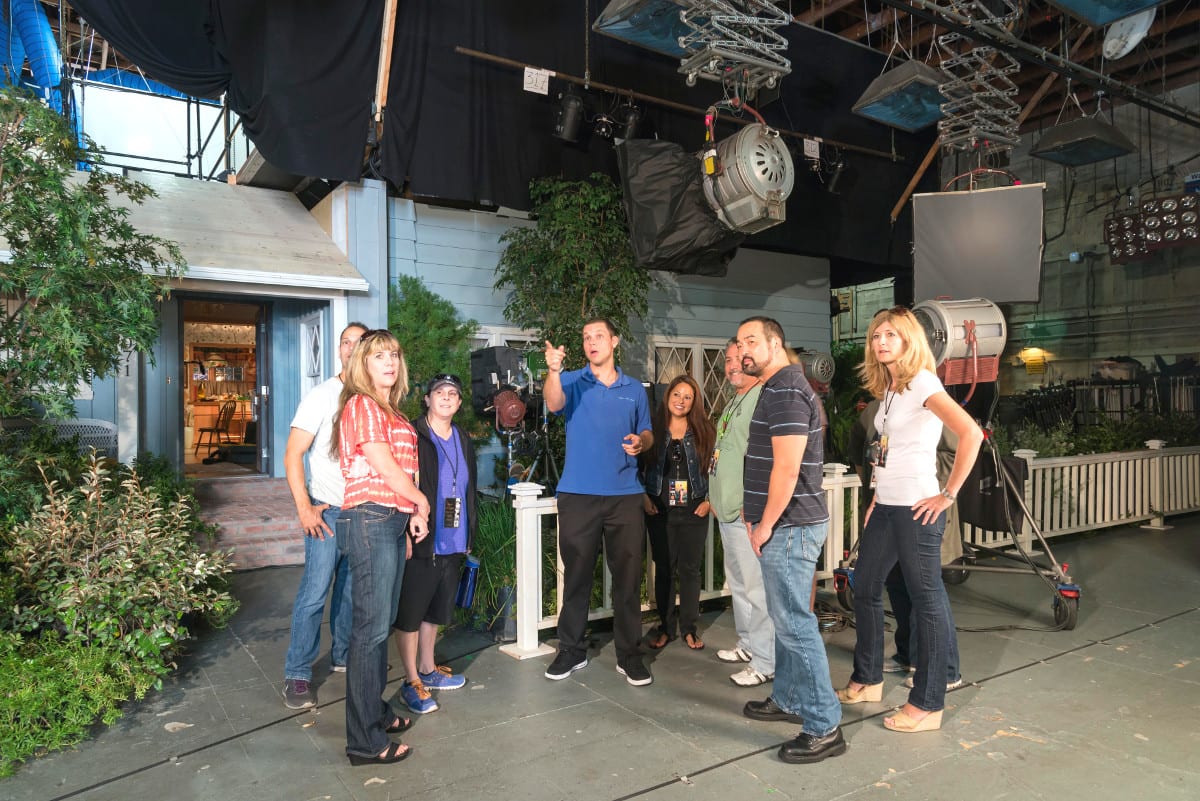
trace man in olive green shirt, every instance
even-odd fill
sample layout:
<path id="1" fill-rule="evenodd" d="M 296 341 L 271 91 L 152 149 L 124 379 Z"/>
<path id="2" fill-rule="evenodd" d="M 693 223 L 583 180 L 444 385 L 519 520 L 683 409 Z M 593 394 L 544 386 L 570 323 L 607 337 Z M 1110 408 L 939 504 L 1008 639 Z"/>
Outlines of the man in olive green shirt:
<path id="1" fill-rule="evenodd" d="M 723 541 L 725 576 L 731 591 L 735 626 L 738 636 L 736 647 L 716 652 L 721 661 L 749 664 L 729 678 L 740 686 L 756 686 L 771 680 L 774 675 L 775 630 L 767 609 L 767 603 L 759 560 L 751 545 L 745 524 L 741 518 L 743 502 L 743 469 L 750 422 L 762 386 L 756 378 L 743 373 L 736 344 L 732 339 L 725 349 L 725 376 L 736 391 L 718 420 L 713 472 L 709 484 L 709 499 Z"/>

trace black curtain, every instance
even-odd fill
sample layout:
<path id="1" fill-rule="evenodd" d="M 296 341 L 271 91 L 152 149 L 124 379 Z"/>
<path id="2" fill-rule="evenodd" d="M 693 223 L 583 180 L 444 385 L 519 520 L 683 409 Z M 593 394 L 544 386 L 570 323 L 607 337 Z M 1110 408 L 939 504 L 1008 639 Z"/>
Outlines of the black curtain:
<path id="1" fill-rule="evenodd" d="M 719 85 L 705 81 L 687 88 L 674 60 L 592 32 L 585 37 L 585 27 L 601 10 L 600 0 L 588 6 L 545 0 L 413 0 L 399 3 L 379 169 L 397 187 L 407 186 L 414 194 L 472 203 L 529 208 L 528 181 L 541 176 L 584 177 L 595 171 L 619 176 L 612 141 L 586 135 L 573 145 L 550 136 L 563 80 L 552 79 L 549 97 L 522 91 L 522 72 L 455 53 L 457 45 L 581 77 L 589 65 L 592 79 L 703 109 L 722 95 Z M 224 91 L 262 155 L 275 166 L 297 174 L 351 181 L 362 177 L 382 20 L 383 0 L 158 0 L 72 0 L 72 5 L 120 51 L 164 84 L 209 99 Z M 830 258 L 835 286 L 911 268 L 911 223 L 907 210 L 894 227 L 887 216 L 932 141 L 933 129 L 913 136 L 852 115 L 850 107 L 886 64 L 882 54 L 796 23 L 781 30 L 789 38 L 792 73 L 782 81 L 780 98 L 761 109 L 769 124 L 895 154 L 896 159 L 847 151 L 840 155 L 846 166 L 834 195 L 810 168 L 798 140 L 787 139 L 796 167 L 796 186 L 788 202 L 787 223 L 748 238 L 747 246 Z M 682 112 L 639 101 L 643 114 L 639 136 L 670 140 L 694 152 L 703 142 L 702 112 Z M 588 111 L 585 133 L 598 113 L 616 110 L 625 100 L 593 90 L 583 93 Z M 722 140 L 736 130 L 724 123 L 716 131 Z M 920 189 L 935 186 L 932 171 Z"/>
<path id="2" fill-rule="evenodd" d="M 170 0 L 72 0 L 72 4 L 115 48 L 155 78 L 180 91 L 200 97 L 215 98 L 227 92 L 230 106 L 241 118 L 246 133 L 271 164 L 297 174 L 351 181 L 360 178 L 374 92 L 384 0 Z"/>
<path id="3" fill-rule="evenodd" d="M 589 65 L 592 79 L 703 109 L 720 96 L 720 86 L 707 81 L 687 88 L 674 60 L 595 33 L 585 40 L 583 8 L 551 0 L 447 0 L 400 4 L 382 152 L 382 174 L 418 195 L 528 209 L 531 178 L 554 175 L 580 179 L 597 170 L 618 178 L 613 142 L 589 134 L 591 123 L 585 121 L 579 143 L 566 143 L 551 136 L 560 92 L 570 90 L 583 94 L 589 119 L 624 102 L 606 93 L 571 88 L 567 81 L 551 78 L 549 97 L 523 91 L 521 71 L 454 52 L 457 45 L 522 63 L 581 76 Z M 788 139 L 796 169 L 795 190 L 788 201 L 787 223 L 748 238 L 746 246 L 833 259 L 833 284 L 843 285 L 911 269 L 911 219 L 907 209 L 893 227 L 888 215 L 933 139 L 933 129 L 917 134 L 894 131 L 849 112 L 859 95 L 884 68 L 885 56 L 804 25 L 785 27 L 793 72 L 782 81 L 780 98 L 760 110 L 769 124 L 896 154 L 896 160 L 844 150 L 840 157 L 847 164 L 833 195 L 803 159 L 800 141 Z M 703 143 L 702 116 L 639 101 L 644 114 L 639 136 L 661 137 L 696 151 Z M 729 137 L 736 128 L 720 124 L 717 138 Z M 921 186 L 931 186 L 932 172 Z"/>

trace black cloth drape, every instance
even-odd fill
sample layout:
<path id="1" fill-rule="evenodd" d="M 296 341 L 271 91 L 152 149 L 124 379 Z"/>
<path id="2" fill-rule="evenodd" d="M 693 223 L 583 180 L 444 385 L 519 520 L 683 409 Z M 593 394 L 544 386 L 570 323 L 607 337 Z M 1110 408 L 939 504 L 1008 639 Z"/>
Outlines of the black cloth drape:
<path id="1" fill-rule="evenodd" d="M 584 8 L 557 0 L 406 0 L 398 5 L 384 134 L 379 153 L 383 176 L 418 195 L 528 209 L 530 179 L 554 174 L 577 179 L 596 171 L 619 176 L 612 141 L 589 135 L 572 145 L 550 136 L 563 80 L 552 79 L 550 97 L 524 92 L 521 72 L 454 53 L 457 45 L 580 76 L 590 67 L 592 79 L 703 109 L 722 96 L 721 87 L 706 80 L 687 88 L 674 60 L 592 32 L 586 36 Z M 275 166 L 297 174 L 351 181 L 362 176 L 382 20 L 383 0 L 76 0 L 71 4 L 119 50 L 155 78 L 182 91 L 211 99 L 224 91 L 262 155 Z M 834 286 L 852 283 L 859 273 L 911 271 L 911 224 L 907 213 L 892 227 L 887 216 L 932 140 L 934 133 L 906 134 L 853 115 L 849 108 L 885 65 L 884 55 L 796 23 L 781 30 L 789 38 L 792 73 L 782 81 L 780 98 L 761 109 L 769 124 L 898 154 L 903 162 L 849 151 L 840 155 L 847 165 L 834 195 L 810 168 L 796 139 L 787 139 L 796 167 L 795 189 L 788 202 L 786 223 L 748 238 L 746 246 L 831 258 Z M 702 112 L 682 112 L 639 101 L 644 116 L 638 136 L 665 139 L 693 152 L 703 144 Z M 626 101 L 594 90 L 584 92 L 589 132 L 598 113 L 613 112 Z M 719 139 L 733 134 L 732 125 L 718 124 Z M 931 170 L 920 189 L 932 188 L 935 177 Z M 592 19 L 603 4 L 589 6 Z"/>
<path id="2" fill-rule="evenodd" d="M 374 92 L 384 0 L 170 0 L 71 0 L 75 7 L 115 48 L 155 78 L 179 90 L 199 97 L 216 98 L 226 92 L 231 109 L 239 115 L 247 134 L 271 164 L 297 174 L 352 181 L 360 178 Z"/>

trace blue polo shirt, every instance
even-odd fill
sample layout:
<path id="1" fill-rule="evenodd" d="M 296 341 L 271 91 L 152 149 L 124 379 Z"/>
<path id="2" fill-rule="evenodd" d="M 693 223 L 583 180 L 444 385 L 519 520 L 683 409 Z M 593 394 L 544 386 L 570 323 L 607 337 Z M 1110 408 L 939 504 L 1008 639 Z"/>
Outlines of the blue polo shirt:
<path id="1" fill-rule="evenodd" d="M 566 463 L 557 489 L 561 492 L 607 496 L 641 494 L 644 490 L 638 478 L 637 459 L 626 454 L 622 446 L 625 436 L 651 429 L 647 395 L 643 386 L 617 368 L 617 378 L 611 386 L 606 386 L 597 380 L 589 366 L 580 370 L 563 372 L 560 377 L 566 401 L 560 413 L 566 418 Z"/>

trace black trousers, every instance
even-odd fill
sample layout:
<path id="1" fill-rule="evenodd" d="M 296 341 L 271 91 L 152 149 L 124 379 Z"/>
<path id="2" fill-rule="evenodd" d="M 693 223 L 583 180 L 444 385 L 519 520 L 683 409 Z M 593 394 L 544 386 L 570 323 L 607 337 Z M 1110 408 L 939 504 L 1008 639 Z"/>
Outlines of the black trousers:
<path id="1" fill-rule="evenodd" d="M 645 535 L 642 493 L 619 496 L 582 495 L 561 492 L 557 495 L 559 519 L 559 547 L 564 569 L 564 587 L 557 627 L 561 649 L 574 652 L 581 656 L 586 652 L 584 639 L 596 562 L 602 542 L 612 579 L 612 593 L 614 644 L 618 659 L 639 654 L 638 643 L 641 633 L 640 591 Z"/>
<path id="2" fill-rule="evenodd" d="M 661 508 L 658 514 L 645 516 L 655 568 L 655 600 L 661 622 L 661 630 L 673 638 L 678 634 L 696 634 L 701 586 L 701 572 L 707 529 L 707 517 L 697 517 L 689 507 Z M 678 579 L 678 606 L 676 606 L 675 575 Z"/>

